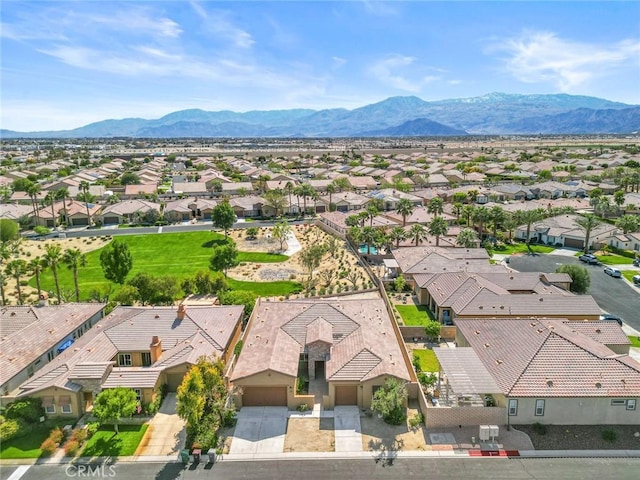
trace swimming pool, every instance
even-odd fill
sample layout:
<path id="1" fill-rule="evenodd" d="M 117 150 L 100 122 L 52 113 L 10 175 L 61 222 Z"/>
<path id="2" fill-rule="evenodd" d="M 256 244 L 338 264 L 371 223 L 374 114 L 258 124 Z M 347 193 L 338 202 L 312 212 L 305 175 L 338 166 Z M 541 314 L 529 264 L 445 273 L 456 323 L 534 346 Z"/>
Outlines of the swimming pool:
<path id="1" fill-rule="evenodd" d="M 359 253 L 364 254 L 368 254 L 377 255 L 378 253 L 377 248 L 373 246 L 371 246 L 368 251 L 368 249 L 366 244 L 361 244 L 359 248 Z"/>

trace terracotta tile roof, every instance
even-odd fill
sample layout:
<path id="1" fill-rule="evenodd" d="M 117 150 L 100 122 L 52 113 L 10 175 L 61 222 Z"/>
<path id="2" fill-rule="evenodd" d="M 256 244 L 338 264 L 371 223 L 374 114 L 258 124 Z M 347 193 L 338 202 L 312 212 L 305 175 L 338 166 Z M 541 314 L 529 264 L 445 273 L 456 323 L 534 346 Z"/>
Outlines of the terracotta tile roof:
<path id="1" fill-rule="evenodd" d="M 116 367 L 111 372 L 107 378 L 102 384 L 102 388 L 114 388 L 118 387 L 141 388 L 151 388 L 155 387 L 162 370 L 149 367 Z"/>
<path id="2" fill-rule="evenodd" d="M 331 344 L 333 343 L 333 325 L 321 317 L 318 317 L 307 326 L 305 344 L 308 344 L 320 341 Z"/>
<path id="3" fill-rule="evenodd" d="M 477 319 L 459 319 L 457 323 L 458 329 L 496 380 L 506 395 L 516 397 L 581 397 L 640 396 L 640 364 L 627 355 L 617 354 L 591 337 L 576 330 L 574 322 L 546 319 L 540 320 L 506 319 L 498 321 Z"/>
<path id="4" fill-rule="evenodd" d="M 439 255 L 443 262 L 454 260 L 480 260 L 484 264 L 488 264 L 489 256 L 486 250 L 481 248 L 462 248 L 458 247 L 454 248 L 426 246 L 419 246 L 417 247 L 406 247 L 392 250 L 393 255 L 402 271 L 408 273 L 433 273 L 433 270 L 424 270 L 430 262 L 435 261 L 439 257 L 432 257 L 433 254 Z"/>
<path id="5" fill-rule="evenodd" d="M 68 376 L 69 380 L 102 379 L 107 371 L 114 365 L 114 362 L 109 361 L 107 362 L 85 362 L 76 364 L 70 371 Z"/>
<path id="6" fill-rule="evenodd" d="M 589 337 L 604 345 L 630 345 L 631 343 L 629 339 L 621 328 L 614 322 L 601 321 L 591 322 L 582 322 L 577 321 L 573 322 L 565 322 L 564 325 L 569 328 Z"/>

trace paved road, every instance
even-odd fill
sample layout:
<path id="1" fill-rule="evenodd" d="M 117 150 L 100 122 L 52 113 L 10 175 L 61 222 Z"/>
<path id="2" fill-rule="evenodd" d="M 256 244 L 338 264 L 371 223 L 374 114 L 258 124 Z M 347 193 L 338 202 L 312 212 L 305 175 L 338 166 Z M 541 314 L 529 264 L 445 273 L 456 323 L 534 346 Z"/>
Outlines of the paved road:
<path id="1" fill-rule="evenodd" d="M 638 287 L 631 287 L 622 280 L 610 277 L 603 272 L 604 266 L 600 265 L 587 265 L 574 257 L 550 255 L 522 255 L 511 257 L 509 266 L 519 271 L 530 271 L 554 272 L 560 264 L 579 264 L 586 267 L 591 274 L 591 285 L 588 293 L 592 295 L 603 310 L 620 316 L 629 325 L 640 331 L 640 293 Z"/>
<path id="2" fill-rule="evenodd" d="M 114 464 L 111 469 L 106 465 L 100 471 L 98 466 L 92 466 L 92 470 L 80 472 L 74 466 L 33 466 L 22 476 L 22 480 L 67 480 L 71 478 L 113 478 L 119 480 L 132 480 L 153 479 L 157 480 L 202 479 L 287 480 L 291 479 L 322 480 L 334 480 L 338 478 L 347 478 L 351 480 L 427 478 L 440 480 L 483 479 L 523 480 L 556 478 L 566 480 L 617 480 L 636 479 L 640 459 L 472 459 L 466 457 L 459 459 L 430 458 L 426 459 L 396 459 L 392 465 L 376 462 L 373 458 L 366 460 L 310 460 L 302 461 L 292 460 L 253 462 L 222 462 L 208 467 L 202 464 L 194 468 L 185 468 L 178 464 L 150 464 L 146 463 Z M 3 471 L 2 480 L 6 478 Z"/>

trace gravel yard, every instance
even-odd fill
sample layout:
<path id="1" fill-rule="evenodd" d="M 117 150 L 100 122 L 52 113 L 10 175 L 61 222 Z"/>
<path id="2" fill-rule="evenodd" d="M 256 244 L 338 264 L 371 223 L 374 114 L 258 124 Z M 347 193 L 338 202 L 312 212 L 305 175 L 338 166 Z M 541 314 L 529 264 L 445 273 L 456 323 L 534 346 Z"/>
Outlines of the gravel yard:
<path id="1" fill-rule="evenodd" d="M 619 425 L 587 426 L 580 425 L 576 426 L 564 425 L 546 425 L 547 431 L 546 435 L 540 435 L 532 425 L 521 425 L 513 427 L 528 434 L 536 450 L 581 450 L 585 449 L 592 450 L 640 450 L 640 425 Z M 618 439 L 614 442 L 604 441 L 602 432 L 606 430 L 616 431 Z"/>
<path id="2" fill-rule="evenodd" d="M 333 452 L 335 449 L 335 441 L 334 418 L 289 418 L 287 428 L 284 447 L 284 452 Z"/>

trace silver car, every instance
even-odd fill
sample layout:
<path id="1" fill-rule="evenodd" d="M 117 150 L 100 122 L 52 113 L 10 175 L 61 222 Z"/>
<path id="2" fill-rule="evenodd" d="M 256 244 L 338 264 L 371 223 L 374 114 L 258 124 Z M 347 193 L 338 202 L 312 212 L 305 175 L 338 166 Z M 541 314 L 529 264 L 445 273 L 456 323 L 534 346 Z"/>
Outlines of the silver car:
<path id="1" fill-rule="evenodd" d="M 610 267 L 606 267 L 604 270 L 604 272 L 614 278 L 621 278 L 621 271 L 616 268 Z"/>

